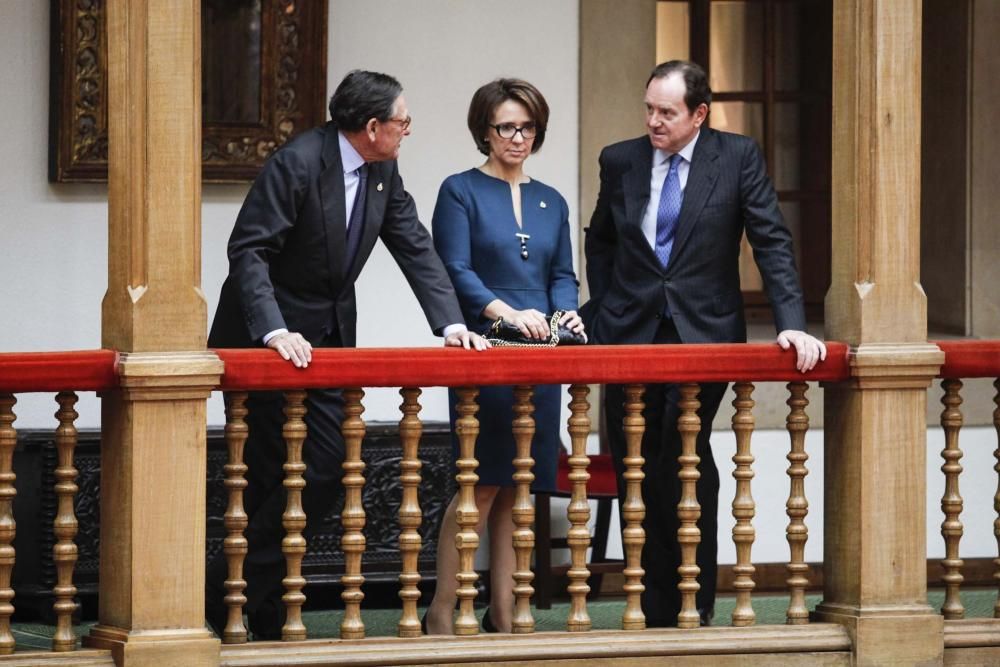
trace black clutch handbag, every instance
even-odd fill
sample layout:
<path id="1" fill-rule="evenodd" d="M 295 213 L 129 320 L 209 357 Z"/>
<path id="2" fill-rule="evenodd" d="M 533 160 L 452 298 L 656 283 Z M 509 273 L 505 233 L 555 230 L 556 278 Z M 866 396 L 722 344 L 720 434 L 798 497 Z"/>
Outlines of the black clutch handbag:
<path id="1" fill-rule="evenodd" d="M 560 319 L 566 311 L 558 310 L 548 317 L 550 334 L 545 340 L 539 340 L 525 337 L 516 325 L 505 321 L 502 317 L 498 318 L 484 335 L 487 340 L 494 346 L 501 346 L 550 347 L 560 345 L 581 345 L 586 343 L 584 336 L 573 331 L 566 327 L 558 324 Z"/>

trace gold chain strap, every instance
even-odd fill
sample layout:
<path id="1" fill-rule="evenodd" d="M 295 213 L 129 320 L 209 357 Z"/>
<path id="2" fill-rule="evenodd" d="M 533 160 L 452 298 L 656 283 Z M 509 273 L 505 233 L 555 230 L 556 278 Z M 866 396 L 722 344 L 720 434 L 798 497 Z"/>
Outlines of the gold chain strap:
<path id="1" fill-rule="evenodd" d="M 531 343 L 523 343 L 506 341 L 496 337 L 496 333 L 503 322 L 502 316 L 493 324 L 486 337 L 489 342 L 495 346 L 526 347 L 532 348 L 537 347 L 552 347 L 557 346 L 559 342 L 558 323 L 565 311 L 557 310 L 552 315 L 549 322 L 550 335 L 547 342 Z"/>

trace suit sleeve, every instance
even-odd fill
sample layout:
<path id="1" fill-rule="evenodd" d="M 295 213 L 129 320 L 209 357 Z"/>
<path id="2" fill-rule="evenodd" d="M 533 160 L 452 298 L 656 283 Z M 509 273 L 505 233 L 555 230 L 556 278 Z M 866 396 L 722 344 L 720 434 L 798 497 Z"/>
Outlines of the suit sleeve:
<path id="1" fill-rule="evenodd" d="M 385 215 L 380 232 L 380 237 L 402 271 L 422 308 L 429 324 L 436 335 L 440 335 L 445 326 L 463 322 L 454 290 L 440 259 L 435 251 L 431 235 L 419 219 L 414 201 L 404 188 L 397 166 L 393 163 L 390 191 Z"/>
<path id="2" fill-rule="evenodd" d="M 587 262 L 586 272 L 591 300 L 595 308 L 608 290 L 610 276 L 613 276 L 615 251 L 618 241 L 610 204 L 612 186 L 608 155 L 606 148 L 599 157 L 600 173 L 600 184 L 598 198 L 585 238 L 585 255 Z"/>
<path id="3" fill-rule="evenodd" d="M 573 267 L 568 215 L 568 205 L 560 195 L 561 213 L 561 221 L 557 244 L 550 269 L 549 286 L 549 302 L 555 309 L 564 310 L 576 310 L 578 306 L 578 291 L 579 285 Z"/>
<path id="4" fill-rule="evenodd" d="M 488 304 L 499 297 L 485 285 L 472 266 L 471 226 L 469 205 L 455 179 L 449 178 L 441 185 L 432 220 L 432 228 L 435 246 L 453 283 L 459 300 L 467 313 L 481 314 Z"/>
<path id="5" fill-rule="evenodd" d="M 239 298 L 241 309 L 249 335 L 257 343 L 269 332 L 286 326 L 274 295 L 274 287 L 270 274 L 270 262 L 280 253 L 288 234 L 293 227 L 308 184 L 308 170 L 306 164 L 294 151 L 287 150 L 278 152 L 267 162 L 251 188 L 238 216 L 228 244 L 230 271 L 229 278 Z"/>
<path id="6" fill-rule="evenodd" d="M 777 331 L 788 329 L 805 330 L 806 326 L 802 293 L 795 264 L 791 234 L 784 223 L 778 205 L 776 194 L 767 175 L 762 155 L 755 142 L 747 141 L 741 164 L 741 199 L 747 238 L 752 248 L 755 261 L 760 271 L 773 312 Z"/>

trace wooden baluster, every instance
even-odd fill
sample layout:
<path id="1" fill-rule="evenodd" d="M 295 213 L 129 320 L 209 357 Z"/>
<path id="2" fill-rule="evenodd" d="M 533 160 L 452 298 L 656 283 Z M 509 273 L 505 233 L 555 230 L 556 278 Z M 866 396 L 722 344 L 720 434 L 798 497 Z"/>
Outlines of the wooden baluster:
<path id="1" fill-rule="evenodd" d="M 587 470 L 589 459 L 586 453 L 586 443 L 590 430 L 588 393 L 590 386 L 574 384 L 570 386 L 569 392 L 572 398 L 569 406 L 571 414 L 568 425 L 572 448 L 568 461 L 570 469 L 569 479 L 572 484 L 572 494 L 567 510 L 570 527 L 567 533 L 567 540 L 571 553 L 571 566 L 566 574 L 569 580 L 567 588 L 571 601 L 567 624 L 567 631 L 588 631 L 592 625 L 586 606 L 586 597 L 590 590 L 587 580 L 590 574 L 587 565 L 586 556 L 590 543 L 590 534 L 588 526 L 590 511 L 586 488 L 590 476 Z"/>
<path id="2" fill-rule="evenodd" d="M 403 399 L 400 409 L 403 414 L 399 424 L 402 453 L 400 465 L 400 480 L 402 488 L 402 496 L 399 512 L 400 533 L 399 548 L 402 560 L 402 566 L 399 578 L 401 587 L 399 595 L 402 601 L 402 613 L 397 630 L 399 637 L 417 637 L 422 635 L 417 609 L 420 593 L 418 586 L 421 579 L 418 569 L 418 560 L 422 542 L 419 532 L 422 516 L 418 495 L 418 488 L 420 484 L 422 463 L 419 457 L 419 444 L 422 433 L 422 423 L 418 416 L 421 409 L 419 398 L 422 392 L 420 388 L 401 388 L 399 392 Z"/>
<path id="3" fill-rule="evenodd" d="M 681 436 L 682 450 L 679 460 L 681 467 L 678 475 L 681 482 L 681 496 L 677 510 L 679 520 L 678 539 L 681 549 L 682 560 L 678 570 L 680 577 L 678 588 L 681 594 L 681 610 L 678 616 L 678 628 L 696 628 L 700 626 L 700 617 L 696 605 L 696 594 L 700 587 L 697 578 L 700 572 L 696 559 L 696 552 L 700 539 L 700 530 L 697 524 L 701 514 L 696 492 L 696 486 L 700 473 L 697 467 L 700 461 L 697 451 L 697 437 L 700 430 L 700 419 L 697 413 L 701 403 L 696 399 L 700 389 L 698 384 L 686 383 L 680 386 L 681 397 L 679 404 L 681 412 L 676 425 Z"/>
<path id="4" fill-rule="evenodd" d="M 790 551 L 790 559 L 787 566 L 790 600 L 786 618 L 788 624 L 807 624 L 810 616 L 805 603 L 805 592 L 809 583 L 807 576 L 809 568 L 805 561 L 805 546 L 808 536 L 808 530 L 805 521 L 808 511 L 808 502 L 805 493 L 804 480 L 809 471 L 805 465 L 808 458 L 805 448 L 805 436 L 809 426 L 809 419 L 805 410 L 809 402 L 805 395 L 809 385 L 805 382 L 790 382 L 786 386 L 791 395 L 786 402 L 790 409 L 786 422 L 791 444 L 787 458 L 790 464 L 787 470 L 790 481 L 790 490 L 786 508 L 789 521 L 786 533 Z"/>
<path id="5" fill-rule="evenodd" d="M 55 435 L 57 451 L 57 466 L 54 472 L 55 482 L 54 488 L 57 501 L 57 509 L 52 530 L 57 541 L 53 548 L 53 559 L 57 572 L 57 582 L 53 589 L 54 599 L 53 609 L 56 617 L 56 625 L 51 649 L 58 652 L 75 650 L 76 638 L 73 629 L 72 617 L 76 607 L 74 600 L 77 590 L 73 583 L 73 571 L 78 558 L 78 548 L 74 541 L 78 531 L 78 522 L 73 508 L 78 487 L 76 483 L 78 472 L 74 465 L 74 455 L 78 435 L 75 424 L 78 414 L 74 408 L 79 398 L 72 392 L 61 392 L 55 397 L 60 409 L 54 414 L 59 423 Z"/>
<path id="6" fill-rule="evenodd" d="M 343 484 L 345 491 L 345 500 L 341 518 L 343 530 L 341 545 L 345 560 L 344 573 L 341 580 L 344 589 L 341 595 L 345 608 L 340 630 L 341 639 L 360 639 L 365 637 L 365 628 L 361 615 L 360 605 L 365 595 L 361 589 L 365 577 L 361 574 L 362 556 L 366 546 L 366 539 L 363 532 L 366 517 L 363 505 L 362 491 L 365 480 L 363 476 L 365 465 L 361 456 L 362 443 L 366 430 L 364 421 L 360 417 L 364 410 L 361 401 L 365 393 L 359 388 L 344 389 L 345 415 L 342 430 L 345 443 L 345 454 Z"/>
<path id="7" fill-rule="evenodd" d="M 248 397 L 247 392 L 235 392 L 226 394 L 226 423 L 224 432 L 228 453 L 227 463 L 223 469 L 225 475 L 224 486 L 228 491 L 228 500 L 223 522 L 227 532 L 223 547 L 227 562 L 228 576 L 224 584 L 226 592 L 224 600 L 227 607 L 227 620 L 222 639 L 225 644 L 245 643 L 247 639 L 247 629 L 243 622 L 243 608 L 247 600 L 244 593 L 248 584 L 243 577 L 244 562 L 248 551 L 248 542 L 244 534 L 248 524 L 248 518 L 244 508 L 244 491 L 249 483 L 245 478 L 247 467 L 244 462 L 244 447 L 249 432 L 245 420 L 247 410 L 245 403 Z"/>
<path id="8" fill-rule="evenodd" d="M 16 478 L 12 466 L 13 453 L 16 447 L 17 435 L 12 425 L 16 418 L 13 409 L 17 399 L 11 394 L 0 394 L 0 654 L 14 653 L 15 640 L 10 630 L 10 618 L 14 610 L 13 604 L 14 592 L 11 586 L 11 576 L 15 561 L 15 552 L 13 544 L 16 531 L 16 524 L 13 512 L 13 501 L 16 495 L 15 482 Z"/>
<path id="9" fill-rule="evenodd" d="M 513 462 L 515 471 L 513 477 L 516 489 L 512 515 L 515 526 L 513 537 L 516 565 L 513 575 L 514 581 L 515 606 L 512 627 L 512 633 L 532 633 L 536 627 L 530 608 L 530 601 L 534 591 L 531 584 L 534 576 L 531 567 L 531 557 L 535 542 L 532 526 L 534 522 L 534 507 L 531 497 L 531 485 L 535 477 L 532 471 L 534 460 L 531 456 L 531 443 L 535 433 L 534 406 L 532 402 L 533 388 L 529 386 L 518 386 L 513 389 L 514 397 L 512 430 L 516 446 L 516 456 Z"/>
<path id="10" fill-rule="evenodd" d="M 306 541 L 302 533 L 306 525 L 306 517 L 302 505 L 302 490 L 306 484 L 302 475 L 306 469 L 302 456 L 303 444 L 307 434 L 307 427 L 303 420 L 306 410 L 304 403 L 307 393 L 301 390 L 286 391 L 284 412 L 286 419 L 282 431 L 286 446 L 286 462 L 283 466 L 285 477 L 283 484 L 286 490 L 286 509 L 282 516 L 282 523 L 287 535 L 282 541 L 282 551 L 286 560 L 286 575 L 282 581 L 286 591 L 282 597 L 286 611 L 286 621 L 282 628 L 282 640 L 286 641 L 306 639 L 306 629 L 302 621 L 302 609 L 305 599 L 302 589 L 306 582 L 301 573 L 301 565 L 306 549 Z"/>
<path id="11" fill-rule="evenodd" d="M 994 456 L 996 461 L 994 469 L 998 474 L 998 488 L 994 498 L 994 509 L 998 517 L 994 522 L 994 532 L 998 547 L 998 558 L 994 560 L 995 571 L 994 572 L 994 580 L 1000 585 L 1000 378 L 994 381 L 995 394 L 994 401 L 997 406 L 993 413 L 993 421 L 997 435 L 998 445 L 994 452 Z M 994 607 L 994 618 L 1000 618 L 1000 593 Z"/>
<path id="12" fill-rule="evenodd" d="M 625 387 L 625 399 L 623 429 L 626 441 L 626 456 L 623 460 L 625 471 L 623 475 L 626 485 L 626 495 L 622 510 L 625 526 L 622 537 L 625 554 L 625 566 L 623 572 L 625 579 L 624 589 L 626 596 L 626 605 L 623 613 L 622 626 L 624 630 L 641 630 L 646 628 L 645 618 L 641 606 L 641 595 L 645 589 L 642 580 L 645 573 L 642 567 L 641 555 L 645 540 L 645 533 L 642 525 L 645 515 L 645 508 L 642 496 L 643 465 L 645 461 L 641 454 L 645 422 L 642 412 L 645 406 L 641 399 L 645 390 L 644 385 L 635 384 Z"/>
<path id="13" fill-rule="evenodd" d="M 945 407 L 941 415 L 941 423 L 945 436 L 945 447 L 941 453 L 944 463 L 941 468 L 945 475 L 945 490 L 941 500 L 941 507 L 946 519 L 941 523 L 941 531 L 945 541 L 946 555 L 941 562 L 945 572 L 941 579 L 945 582 L 946 592 L 941 612 L 946 620 L 964 619 L 965 611 L 960 596 L 960 590 L 963 579 L 961 571 L 963 563 L 959 556 L 959 546 L 963 531 L 960 515 L 963 508 L 963 501 L 959 491 L 959 476 L 963 469 L 959 462 L 963 455 L 959 445 L 959 433 L 963 420 L 960 408 L 962 401 L 959 393 L 963 383 L 957 379 L 945 379 L 940 383 L 945 392 L 941 402 Z"/>
<path id="14" fill-rule="evenodd" d="M 479 623 L 473 611 L 473 605 L 477 592 L 475 586 L 478 576 L 474 568 L 474 558 L 479 542 L 476 526 L 480 516 L 475 501 L 475 486 L 479 478 L 475 471 L 478 465 L 475 455 L 475 445 L 479 432 L 479 423 L 475 416 L 478 410 L 476 399 L 480 390 L 473 387 L 456 388 L 458 399 L 455 429 L 460 451 L 456 466 L 458 471 L 456 478 L 459 488 L 459 500 L 457 508 L 457 522 L 456 547 L 459 553 L 459 571 L 456 576 L 458 584 L 456 593 L 459 600 L 459 613 L 454 622 L 454 634 L 459 635 L 476 635 L 479 631 Z"/>
<path id="15" fill-rule="evenodd" d="M 732 509 L 736 524 L 733 529 L 733 539 L 735 544 L 737 561 L 733 569 L 735 577 L 733 585 L 737 592 L 732 619 L 733 626 L 749 626 L 755 623 L 755 614 L 751 604 L 751 593 L 755 586 L 752 576 L 756 572 L 751 559 L 751 551 L 755 536 L 752 520 L 755 514 L 755 505 L 751 492 L 751 481 L 754 476 L 752 468 L 754 458 L 751 452 L 751 437 L 754 427 L 752 409 L 755 404 L 751 397 L 755 386 L 751 383 L 737 382 L 733 386 L 736 397 L 731 404 L 737 409 L 732 419 L 732 425 L 736 440 L 736 452 L 732 459 L 736 467 L 733 473 L 736 486 Z"/>

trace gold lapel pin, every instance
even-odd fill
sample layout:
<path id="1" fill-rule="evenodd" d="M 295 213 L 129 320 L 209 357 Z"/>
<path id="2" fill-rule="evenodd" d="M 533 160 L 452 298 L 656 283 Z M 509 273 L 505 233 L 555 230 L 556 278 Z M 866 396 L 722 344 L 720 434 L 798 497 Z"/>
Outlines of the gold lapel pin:
<path id="1" fill-rule="evenodd" d="M 540 203 L 540 208 L 544 208 L 543 209 L 547 208 L 547 206 L 546 202 L 542 201 Z"/>
<path id="2" fill-rule="evenodd" d="M 377 185 L 377 191 L 381 192 L 383 190 L 383 186 L 382 182 L 379 182 Z"/>

